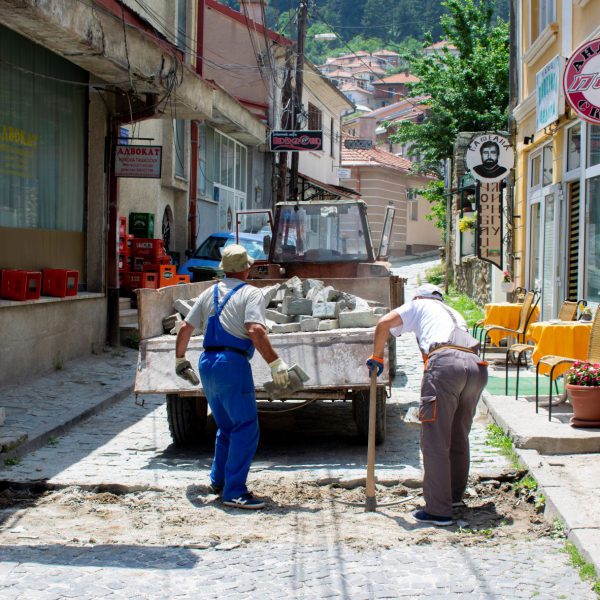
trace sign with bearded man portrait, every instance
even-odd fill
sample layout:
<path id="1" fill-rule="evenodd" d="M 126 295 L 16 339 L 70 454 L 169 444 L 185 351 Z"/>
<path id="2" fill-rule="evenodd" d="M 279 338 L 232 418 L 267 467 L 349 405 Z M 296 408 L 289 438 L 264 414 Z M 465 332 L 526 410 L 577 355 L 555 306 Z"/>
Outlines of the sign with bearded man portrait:
<path id="1" fill-rule="evenodd" d="M 484 183 L 494 183 L 506 178 L 510 169 L 513 165 L 513 152 L 512 147 L 508 139 L 502 135 L 493 133 L 476 134 L 467 146 L 465 158 L 467 167 L 474 178 Z"/>

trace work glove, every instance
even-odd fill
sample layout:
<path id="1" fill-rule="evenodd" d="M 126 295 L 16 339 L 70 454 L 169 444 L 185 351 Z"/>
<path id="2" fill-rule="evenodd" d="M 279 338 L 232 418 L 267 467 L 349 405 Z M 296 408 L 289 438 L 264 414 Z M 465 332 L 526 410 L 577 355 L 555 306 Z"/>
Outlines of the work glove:
<path id="1" fill-rule="evenodd" d="M 370 375 L 375 369 L 378 377 L 382 374 L 384 367 L 384 362 L 383 358 L 378 357 L 372 354 L 366 362 Z"/>
<path id="2" fill-rule="evenodd" d="M 198 376 L 193 369 L 191 363 L 184 357 L 179 358 L 177 356 L 175 359 L 175 368 L 176 374 L 189 382 L 193 385 L 198 385 L 200 382 Z"/>
<path id="3" fill-rule="evenodd" d="M 277 386 L 282 387 L 287 387 L 290 381 L 288 371 L 288 365 L 280 358 L 279 358 L 269 364 L 271 371 L 272 380 Z"/>

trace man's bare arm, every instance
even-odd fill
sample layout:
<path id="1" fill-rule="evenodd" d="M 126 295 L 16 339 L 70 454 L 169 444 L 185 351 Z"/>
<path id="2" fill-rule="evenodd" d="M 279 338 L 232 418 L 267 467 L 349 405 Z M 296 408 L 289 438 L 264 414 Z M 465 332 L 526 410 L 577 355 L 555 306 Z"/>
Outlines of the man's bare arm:
<path id="1" fill-rule="evenodd" d="M 382 317 L 378 322 L 375 330 L 373 350 L 373 355 L 379 357 L 383 357 L 384 353 L 385 345 L 388 339 L 390 333 L 390 329 L 401 326 L 403 323 L 401 318 L 397 312 L 391 311 Z"/>
<path id="2" fill-rule="evenodd" d="M 278 355 L 274 350 L 271 344 L 264 326 L 257 323 L 246 323 L 246 329 L 254 346 L 267 363 L 269 364 L 278 359 Z"/>
<path id="3" fill-rule="evenodd" d="M 184 357 L 191 337 L 194 330 L 194 327 L 185 321 L 178 332 L 176 340 L 176 345 L 175 354 L 176 358 L 180 358 Z"/>

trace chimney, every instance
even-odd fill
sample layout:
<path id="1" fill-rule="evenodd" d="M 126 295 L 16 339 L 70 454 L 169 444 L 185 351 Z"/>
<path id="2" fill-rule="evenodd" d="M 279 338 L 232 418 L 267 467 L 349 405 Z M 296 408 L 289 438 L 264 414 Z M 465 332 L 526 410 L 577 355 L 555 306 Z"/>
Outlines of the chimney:
<path id="1" fill-rule="evenodd" d="M 358 134 L 359 138 L 371 139 L 375 145 L 376 139 L 376 129 L 377 125 L 376 118 L 371 116 L 367 115 L 363 115 L 358 118 L 358 124 L 359 130 Z"/>
<path id="2" fill-rule="evenodd" d="M 261 4 L 262 4 L 260 0 L 240 0 L 241 10 L 242 14 L 247 15 L 250 19 L 256 23 L 263 25 L 263 16 Z M 267 1 L 265 1 L 265 6 L 267 5 Z"/>

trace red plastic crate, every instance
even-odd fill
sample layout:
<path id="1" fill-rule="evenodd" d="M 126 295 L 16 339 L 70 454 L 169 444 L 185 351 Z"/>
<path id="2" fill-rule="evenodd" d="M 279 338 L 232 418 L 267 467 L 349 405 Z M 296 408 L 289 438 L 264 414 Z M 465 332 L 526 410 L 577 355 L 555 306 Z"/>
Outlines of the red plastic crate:
<path id="1" fill-rule="evenodd" d="M 142 272 L 137 273 L 133 272 L 127 272 L 123 274 L 124 285 L 122 287 L 130 289 L 136 289 L 142 287 Z"/>
<path id="2" fill-rule="evenodd" d="M 123 216 L 119 216 L 119 237 L 124 237 L 127 233 L 127 217 Z"/>
<path id="3" fill-rule="evenodd" d="M 164 241 L 161 239 L 145 238 L 133 238 L 131 241 L 131 254 L 137 257 L 142 257 L 157 258 L 165 256 L 164 245 Z"/>
<path id="4" fill-rule="evenodd" d="M 175 276 L 175 283 L 178 284 L 189 284 L 190 282 L 190 276 L 188 275 L 179 275 L 179 274 Z"/>
<path id="5" fill-rule="evenodd" d="M 41 272 L 20 270 L 3 270 L 0 287 L 0 297 L 10 300 L 15 300 L 20 301 L 34 299 L 39 299 L 42 285 L 41 284 L 42 276 Z"/>
<path id="6" fill-rule="evenodd" d="M 43 269 L 42 288 L 42 294 L 47 296 L 60 297 L 73 296 L 77 295 L 78 289 L 78 271 L 65 269 Z"/>
<path id="7" fill-rule="evenodd" d="M 151 271 L 156 272 L 160 272 L 160 265 L 171 265 L 171 258 L 168 256 L 165 257 L 157 258 L 153 259 L 147 258 L 143 258 L 142 263 L 142 269 L 144 272 Z"/>
<path id="8" fill-rule="evenodd" d="M 154 272 L 142 272 L 142 287 L 149 288 L 158 289 L 159 277 L 158 273 Z"/>

